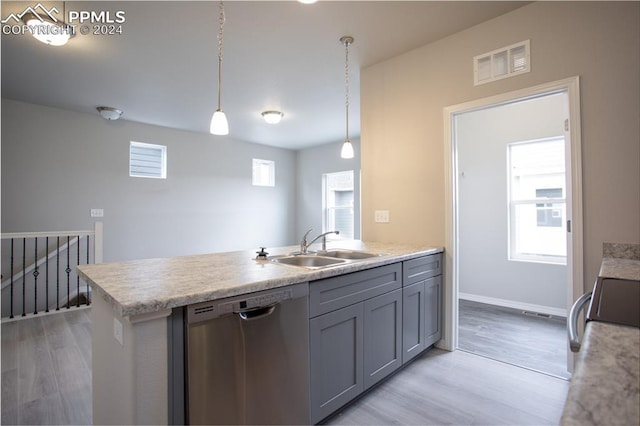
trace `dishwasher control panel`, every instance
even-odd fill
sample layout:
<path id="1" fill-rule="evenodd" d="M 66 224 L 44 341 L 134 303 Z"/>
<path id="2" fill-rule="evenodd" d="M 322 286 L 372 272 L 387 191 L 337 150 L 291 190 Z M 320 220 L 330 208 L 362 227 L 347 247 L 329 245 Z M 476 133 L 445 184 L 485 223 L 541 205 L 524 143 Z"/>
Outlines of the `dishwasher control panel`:
<path id="1" fill-rule="evenodd" d="M 194 304 L 187 307 L 187 319 L 188 323 L 198 322 L 216 318 L 220 316 L 249 311 L 278 304 L 299 297 L 306 297 L 308 291 L 306 285 L 303 292 L 301 285 L 294 285 L 281 288 L 242 295 L 233 297 Z"/>
<path id="2" fill-rule="evenodd" d="M 276 292 L 263 294 L 263 295 L 254 296 L 239 300 L 224 303 L 223 301 L 218 305 L 219 309 L 219 314 L 246 311 L 276 304 L 292 298 L 292 290 L 284 290 Z"/>

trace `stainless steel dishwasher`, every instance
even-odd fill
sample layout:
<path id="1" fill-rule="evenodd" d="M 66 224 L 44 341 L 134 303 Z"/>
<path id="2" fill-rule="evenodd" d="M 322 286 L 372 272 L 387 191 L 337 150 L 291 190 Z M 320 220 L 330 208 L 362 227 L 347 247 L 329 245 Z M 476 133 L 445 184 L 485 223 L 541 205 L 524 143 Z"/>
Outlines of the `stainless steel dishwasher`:
<path id="1" fill-rule="evenodd" d="M 192 424 L 309 424 L 309 412 L 309 346 L 308 311 L 308 284 L 304 283 L 246 295 L 191 305 L 187 309 L 187 423 Z"/>

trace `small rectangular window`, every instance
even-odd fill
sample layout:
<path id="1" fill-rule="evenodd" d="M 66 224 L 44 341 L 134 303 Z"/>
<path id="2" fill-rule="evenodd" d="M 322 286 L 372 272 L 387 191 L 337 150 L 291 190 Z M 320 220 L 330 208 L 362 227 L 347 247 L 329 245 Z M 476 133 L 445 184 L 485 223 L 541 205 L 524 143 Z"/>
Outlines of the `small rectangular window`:
<path id="1" fill-rule="evenodd" d="M 166 159 L 167 151 L 166 146 L 130 141 L 130 148 L 129 175 L 133 177 L 159 178 L 166 179 L 167 157 Z"/>
<path id="2" fill-rule="evenodd" d="M 327 232 L 336 230 L 341 231 L 338 238 L 347 239 L 354 239 L 354 170 L 347 171 L 334 173 L 328 173 L 323 175 L 323 232 Z"/>
<path id="3" fill-rule="evenodd" d="M 266 186 L 275 187 L 275 163 L 274 161 L 258 159 L 253 159 L 252 178 L 252 182 L 254 186 Z"/>

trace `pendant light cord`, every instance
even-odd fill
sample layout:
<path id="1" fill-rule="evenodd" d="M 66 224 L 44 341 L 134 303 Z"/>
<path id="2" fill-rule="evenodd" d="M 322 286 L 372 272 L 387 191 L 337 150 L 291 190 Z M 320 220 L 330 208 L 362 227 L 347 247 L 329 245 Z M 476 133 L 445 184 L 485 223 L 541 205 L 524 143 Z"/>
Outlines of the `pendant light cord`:
<path id="1" fill-rule="evenodd" d="M 349 140 L 349 52 L 348 48 L 350 44 L 350 40 L 344 40 L 345 50 L 345 109 L 346 115 L 345 113 L 346 119 L 346 137 L 345 141 L 348 142 Z"/>
<path id="2" fill-rule="evenodd" d="M 217 36 L 218 48 L 218 110 L 221 110 L 221 90 L 222 72 L 223 50 L 223 39 L 224 25 L 226 18 L 225 16 L 224 5 L 221 0 L 219 3 L 219 31 Z"/>

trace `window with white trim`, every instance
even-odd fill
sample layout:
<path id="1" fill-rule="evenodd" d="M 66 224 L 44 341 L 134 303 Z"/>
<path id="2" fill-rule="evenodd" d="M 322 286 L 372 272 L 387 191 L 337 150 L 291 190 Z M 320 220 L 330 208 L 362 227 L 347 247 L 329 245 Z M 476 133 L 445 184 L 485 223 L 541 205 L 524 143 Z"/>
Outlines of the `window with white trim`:
<path id="1" fill-rule="evenodd" d="M 508 163 L 509 183 L 508 187 L 509 213 L 509 260 L 515 260 L 548 263 L 566 264 L 567 248 L 567 240 L 564 225 L 566 221 L 565 149 L 565 142 L 563 137 L 508 144 Z"/>
<path id="2" fill-rule="evenodd" d="M 338 238 L 345 239 L 354 239 L 354 170 L 348 171 L 323 174 L 323 232 L 327 232 L 335 230 L 341 231 Z"/>
<path id="3" fill-rule="evenodd" d="M 138 177 L 166 179 L 167 167 L 167 150 L 166 146 L 130 141 L 129 173 L 130 177 Z"/>
<path id="4" fill-rule="evenodd" d="M 255 186 L 266 186 L 275 187 L 275 163 L 274 161 L 258 159 L 253 159 L 252 172 L 252 184 Z"/>

